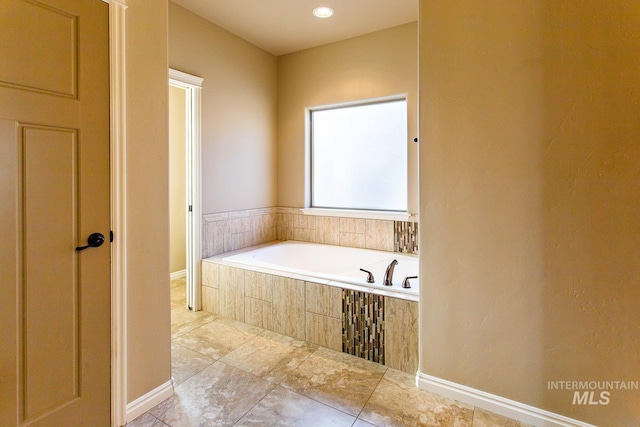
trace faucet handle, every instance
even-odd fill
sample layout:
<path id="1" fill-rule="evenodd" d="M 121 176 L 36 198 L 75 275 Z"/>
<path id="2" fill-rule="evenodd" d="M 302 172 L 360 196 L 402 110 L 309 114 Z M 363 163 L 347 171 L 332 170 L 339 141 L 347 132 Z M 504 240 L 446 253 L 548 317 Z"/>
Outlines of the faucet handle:
<path id="1" fill-rule="evenodd" d="M 360 267 L 360 271 L 362 271 L 368 274 L 367 279 L 366 278 L 367 283 L 374 283 L 374 278 L 373 274 L 369 271 L 365 270 L 361 268 Z"/>
<path id="2" fill-rule="evenodd" d="M 407 278 L 406 276 L 402 283 L 402 287 L 405 288 L 411 288 L 411 285 L 409 281 L 411 279 L 415 279 L 419 277 L 417 276 L 408 276 Z"/>

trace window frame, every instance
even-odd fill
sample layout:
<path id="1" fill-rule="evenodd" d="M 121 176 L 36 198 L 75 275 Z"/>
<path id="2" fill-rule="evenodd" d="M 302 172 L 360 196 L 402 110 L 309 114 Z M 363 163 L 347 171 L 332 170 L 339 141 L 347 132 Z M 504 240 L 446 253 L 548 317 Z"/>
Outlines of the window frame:
<path id="1" fill-rule="evenodd" d="M 307 136 L 307 170 L 306 174 L 307 185 L 306 208 L 302 209 L 303 213 L 310 215 L 360 217 L 385 219 L 389 218 L 397 219 L 409 217 L 408 209 L 409 203 L 409 151 L 408 146 L 409 124 L 409 106 L 407 93 L 392 96 L 366 99 L 306 108 Z M 314 205 L 314 135 L 313 116 L 314 112 L 381 104 L 394 102 L 404 102 L 406 114 L 404 123 L 405 127 L 405 143 L 407 144 L 405 156 L 405 208 L 400 210 L 347 207 L 337 207 Z"/>

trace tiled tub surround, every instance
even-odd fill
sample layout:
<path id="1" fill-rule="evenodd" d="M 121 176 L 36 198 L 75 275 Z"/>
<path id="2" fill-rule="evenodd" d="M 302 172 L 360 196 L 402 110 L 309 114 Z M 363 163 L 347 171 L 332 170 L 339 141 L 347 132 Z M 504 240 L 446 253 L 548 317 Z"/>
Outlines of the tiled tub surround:
<path id="1" fill-rule="evenodd" d="M 304 215 L 299 208 L 279 207 L 264 208 L 209 214 L 203 215 L 203 230 L 202 257 L 205 258 L 275 240 L 294 240 L 306 242 L 327 244 L 413 254 L 417 254 L 417 217 L 413 214 L 409 221 L 374 220 L 370 219 Z"/>
<path id="2" fill-rule="evenodd" d="M 276 208 L 261 208 L 255 209 L 209 214 L 203 215 L 203 228 L 202 257 L 205 258 L 275 240 L 276 236 Z"/>
<path id="3" fill-rule="evenodd" d="M 292 274 L 287 277 L 262 269 L 255 270 L 229 265 L 222 256 L 202 260 L 203 309 L 212 313 L 234 319 L 295 338 L 305 340 L 338 351 L 343 351 L 345 336 L 343 312 L 345 293 L 341 287 L 329 285 L 328 281 Z M 417 298 L 409 295 L 400 295 L 410 300 L 384 295 L 375 298 L 381 298 L 385 309 L 383 327 L 383 361 L 386 366 L 413 374 L 417 371 L 418 357 L 418 309 Z M 373 350 L 360 340 L 361 348 Z M 351 347 L 358 347 L 355 341 Z"/>

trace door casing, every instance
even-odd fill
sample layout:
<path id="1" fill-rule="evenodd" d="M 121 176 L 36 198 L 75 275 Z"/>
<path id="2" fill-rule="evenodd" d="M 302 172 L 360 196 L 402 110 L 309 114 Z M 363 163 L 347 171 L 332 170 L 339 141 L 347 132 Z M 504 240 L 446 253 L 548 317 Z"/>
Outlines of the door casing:
<path id="1" fill-rule="evenodd" d="M 187 306 L 194 311 L 201 311 L 201 274 L 200 265 L 202 256 L 201 243 L 201 127 L 201 91 L 203 79 L 174 69 L 169 69 L 169 85 L 185 90 L 185 101 L 186 133 L 185 137 L 186 157 L 186 203 L 189 208 L 186 214 L 186 258 Z"/>
<path id="2" fill-rule="evenodd" d="M 111 425 L 117 427 L 126 424 L 127 392 L 127 340 L 126 327 L 127 323 L 126 302 L 127 281 L 126 262 L 126 159 L 124 154 L 126 150 L 126 73 L 125 50 L 125 13 L 127 6 L 125 2 L 120 0 L 100 0 L 109 4 L 110 118 L 110 157 L 111 227 L 115 237 L 111 245 L 111 365 L 112 369 L 111 392 Z"/>

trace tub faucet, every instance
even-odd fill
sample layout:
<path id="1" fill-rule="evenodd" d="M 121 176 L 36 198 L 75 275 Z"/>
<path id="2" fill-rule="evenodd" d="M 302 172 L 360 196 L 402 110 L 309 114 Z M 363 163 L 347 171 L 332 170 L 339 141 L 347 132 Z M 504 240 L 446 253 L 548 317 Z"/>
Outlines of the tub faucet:
<path id="1" fill-rule="evenodd" d="M 388 286 L 392 286 L 392 282 L 394 269 L 395 265 L 399 262 L 395 259 L 394 258 L 387 268 L 384 276 L 383 285 Z"/>

